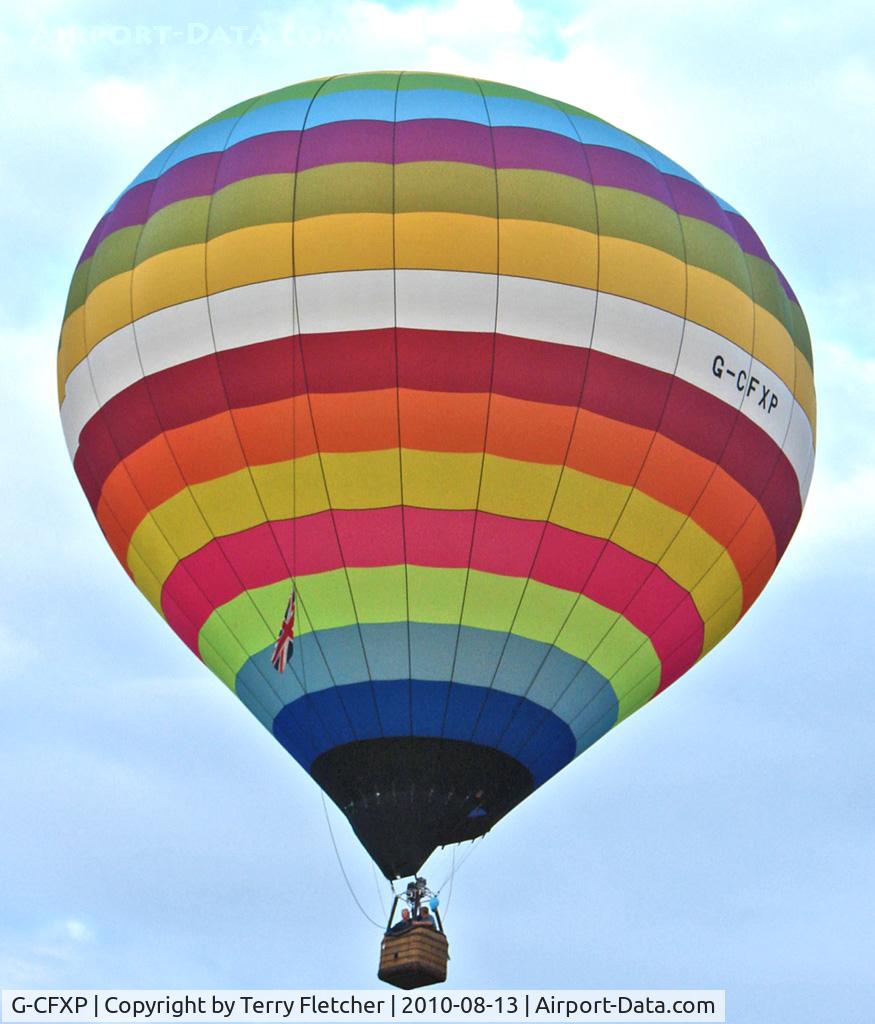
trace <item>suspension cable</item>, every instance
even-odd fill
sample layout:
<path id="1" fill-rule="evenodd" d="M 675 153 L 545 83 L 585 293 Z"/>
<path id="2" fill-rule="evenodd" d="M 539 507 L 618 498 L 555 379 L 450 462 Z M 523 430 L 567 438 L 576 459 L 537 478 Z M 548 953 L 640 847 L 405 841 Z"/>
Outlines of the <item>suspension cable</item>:
<path id="1" fill-rule="evenodd" d="M 320 788 L 320 795 L 326 822 L 328 827 L 329 834 L 338 865 L 349 892 L 354 902 L 364 917 L 373 925 L 378 928 L 381 932 L 385 930 L 384 926 L 373 919 L 364 908 L 358 898 L 352 886 L 342 861 L 338 846 L 337 845 L 331 823 L 324 792 Z"/>
<path id="2" fill-rule="evenodd" d="M 373 860 L 370 860 L 370 866 L 375 888 L 377 892 L 379 905 L 385 916 L 388 918 L 388 912 L 386 908 L 382 891 L 379 882 Z M 394 894 L 394 887 L 393 889 L 393 896 Z"/>
<path id="3" fill-rule="evenodd" d="M 452 897 L 454 886 L 454 882 L 456 874 L 468 860 L 476 848 L 482 845 L 476 838 L 471 843 L 469 848 L 457 863 L 456 859 L 458 848 L 458 844 L 454 845 L 453 849 L 451 869 L 448 875 L 441 884 L 439 888 L 435 891 L 435 895 L 439 895 L 449 883 L 449 889 L 445 905 L 443 911 L 443 917 L 446 918 Z M 477 838 L 481 840 L 485 837 L 482 836 Z"/>

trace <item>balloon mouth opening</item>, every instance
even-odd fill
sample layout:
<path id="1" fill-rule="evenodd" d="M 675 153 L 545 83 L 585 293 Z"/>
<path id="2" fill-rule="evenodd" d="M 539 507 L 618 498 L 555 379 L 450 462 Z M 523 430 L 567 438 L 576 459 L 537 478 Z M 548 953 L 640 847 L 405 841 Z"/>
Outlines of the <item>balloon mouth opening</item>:
<path id="1" fill-rule="evenodd" d="M 344 813 L 362 844 L 386 877 L 392 879 L 414 875 L 437 847 L 479 838 L 535 789 L 531 772 L 511 756 L 494 748 L 466 741 L 425 737 L 390 737 L 356 741 L 338 746 L 318 756 L 309 769 L 312 776 Z"/>

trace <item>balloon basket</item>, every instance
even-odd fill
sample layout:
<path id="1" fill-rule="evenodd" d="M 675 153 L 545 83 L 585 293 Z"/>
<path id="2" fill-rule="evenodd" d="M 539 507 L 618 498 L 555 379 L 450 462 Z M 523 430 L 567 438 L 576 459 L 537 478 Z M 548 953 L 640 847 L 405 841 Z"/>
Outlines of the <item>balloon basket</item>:
<path id="1" fill-rule="evenodd" d="M 386 935 L 382 941 L 378 979 L 406 990 L 444 982 L 447 976 L 448 943 L 445 935 L 433 928 L 417 926 L 397 936 Z"/>

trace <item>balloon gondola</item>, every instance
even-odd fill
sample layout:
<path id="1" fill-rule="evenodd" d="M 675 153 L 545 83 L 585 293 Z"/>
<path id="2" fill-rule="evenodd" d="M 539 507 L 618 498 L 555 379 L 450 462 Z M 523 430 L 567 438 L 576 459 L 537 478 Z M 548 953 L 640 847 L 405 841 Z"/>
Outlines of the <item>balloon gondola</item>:
<path id="1" fill-rule="evenodd" d="M 569 104 L 501 84 L 432 73 L 380 72 L 307 81 L 234 105 L 180 137 L 146 166 L 99 220 L 73 275 L 57 359 L 61 418 L 75 471 L 108 542 L 127 573 L 185 644 L 229 687 L 341 809 L 387 878 L 415 876 L 434 848 L 477 838 L 602 736 L 673 683 L 735 626 L 771 577 L 798 523 L 814 464 L 815 397 L 809 336 L 796 296 L 746 220 L 675 163 L 646 143 Z"/>
<path id="2" fill-rule="evenodd" d="M 378 978 L 390 984 L 407 990 L 446 981 L 449 954 L 448 944 L 438 906 L 439 900 L 428 888 L 425 878 L 417 876 L 407 885 L 406 892 L 395 894 L 381 948 Z M 402 901 L 407 904 L 402 919 L 395 923 L 396 910 Z M 427 905 L 425 897 L 431 897 Z"/>

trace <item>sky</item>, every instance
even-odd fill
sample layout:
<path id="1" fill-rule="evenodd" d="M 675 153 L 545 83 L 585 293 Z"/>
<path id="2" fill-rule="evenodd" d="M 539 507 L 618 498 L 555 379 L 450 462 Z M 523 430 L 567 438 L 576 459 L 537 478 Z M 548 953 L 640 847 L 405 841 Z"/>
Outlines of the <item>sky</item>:
<path id="1" fill-rule="evenodd" d="M 107 205 L 165 143 L 237 100 L 315 76 L 379 68 L 441 70 L 509 82 L 580 105 L 670 155 L 750 219 L 800 299 L 813 338 L 819 417 L 816 473 L 801 525 L 771 584 L 743 622 L 682 681 L 600 741 L 474 846 L 442 895 L 452 952 L 453 988 L 724 988 L 732 1024 L 869 1022 L 875 1011 L 875 909 L 875 684 L 872 615 L 875 578 L 875 264 L 870 255 L 875 219 L 870 175 L 875 153 L 875 23 L 868 3 L 599 0 L 589 3 L 461 2 L 141 3 L 134 14 L 116 4 L 36 1 L 0 13 L 0 80 L 6 113 L 1 177 L 0 450 L 6 485 L 0 509 L 3 579 L 0 613 L 0 987 L 374 988 L 380 932 L 353 905 L 338 868 L 317 787 L 271 737 L 178 641 L 130 583 L 104 542 L 69 465 L 57 412 L 54 359 L 69 279 L 86 238 Z M 368 915 L 381 920 L 389 891 L 333 806 L 328 813 L 345 868 Z M 447 850 L 423 869 L 435 888 L 451 873 Z"/>

